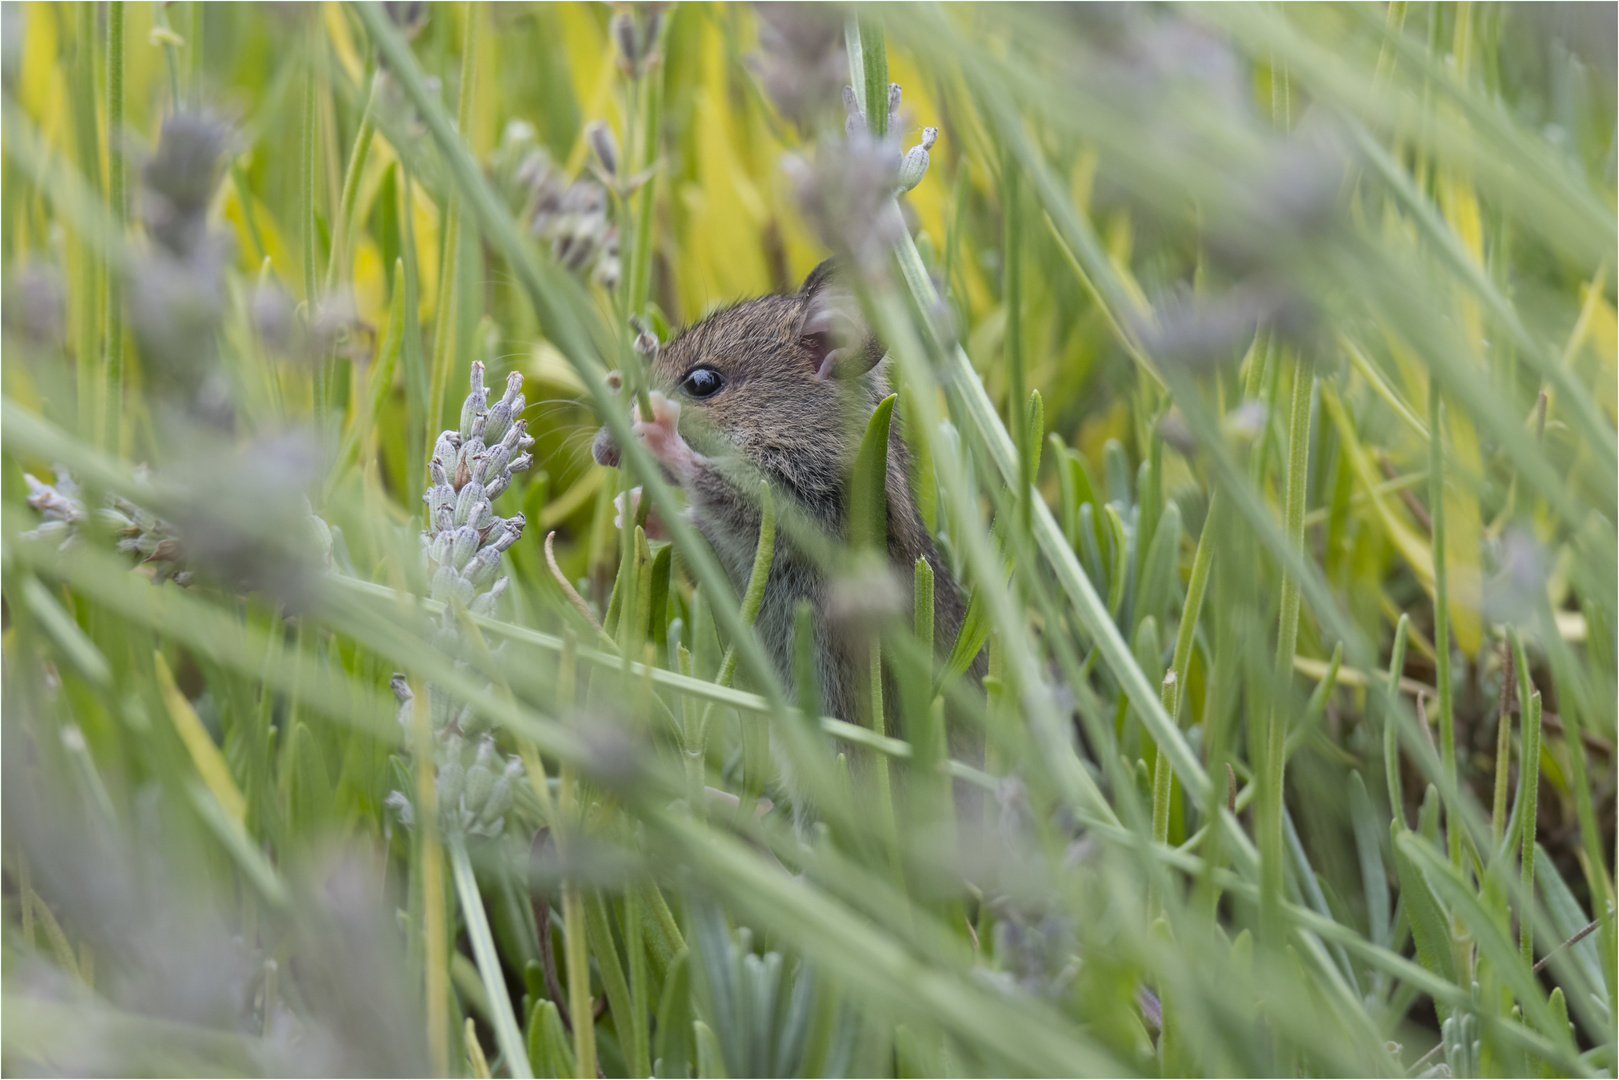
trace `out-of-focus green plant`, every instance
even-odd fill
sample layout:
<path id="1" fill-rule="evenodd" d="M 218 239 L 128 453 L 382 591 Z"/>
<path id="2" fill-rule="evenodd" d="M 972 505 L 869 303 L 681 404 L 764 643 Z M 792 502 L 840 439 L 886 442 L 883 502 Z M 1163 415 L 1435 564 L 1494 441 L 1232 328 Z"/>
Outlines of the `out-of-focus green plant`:
<path id="1" fill-rule="evenodd" d="M 7 1071 L 539 1075 L 1323 1074 L 1613 1075 L 1616 1057 L 1614 813 L 1619 451 L 1612 8 L 1475 4 L 1048 8 L 429 4 L 249 6 L 5 5 L 0 247 L 3 277 L 4 959 L 0 1063 Z M 795 286 L 828 252 L 843 259 L 894 384 L 854 460 L 847 545 L 822 551 L 832 570 L 865 573 L 885 515 L 880 451 L 891 429 L 911 447 L 917 507 L 970 602 L 958 641 L 939 639 L 928 602 L 865 633 L 885 679 L 870 716 L 820 717 L 811 679 L 775 671 L 752 629 L 779 543 L 800 542 L 789 492 L 762 489 L 763 533 L 747 581 L 730 580 L 629 425 L 653 350 L 721 303 Z M 593 464 L 585 447 L 603 423 L 624 451 L 620 474 Z M 794 674 L 814 671 L 809 611 L 800 612 Z"/>

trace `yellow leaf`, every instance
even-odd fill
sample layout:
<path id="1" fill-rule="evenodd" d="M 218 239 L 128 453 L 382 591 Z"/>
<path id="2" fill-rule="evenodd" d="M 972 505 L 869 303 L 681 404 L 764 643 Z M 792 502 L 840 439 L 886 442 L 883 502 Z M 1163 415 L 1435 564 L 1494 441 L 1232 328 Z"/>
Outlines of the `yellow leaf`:
<path id="1" fill-rule="evenodd" d="M 617 118 L 616 96 L 611 93 L 616 75 L 612 52 L 613 47 L 587 4 L 560 4 L 556 10 L 563 37 L 562 54 L 566 56 L 576 98 L 583 119 L 601 119 L 610 123 Z M 566 171 L 571 175 L 584 166 L 588 150 L 582 127 L 566 161 Z"/>
<path id="2" fill-rule="evenodd" d="M 65 9 L 58 11 L 53 3 L 33 2 L 26 6 L 26 31 L 20 69 L 18 97 L 23 108 L 39 124 L 47 138 L 60 125 L 67 97 L 62 69 L 59 64 L 58 17 L 68 20 L 73 16 Z"/>
<path id="3" fill-rule="evenodd" d="M 1445 558 L 1447 570 L 1449 610 L 1455 642 L 1466 656 L 1476 656 L 1483 643 L 1481 552 L 1484 527 L 1477 493 L 1484 474 L 1482 454 L 1472 418 L 1463 411 L 1448 414 L 1448 441 L 1444 492 Z M 1441 207 L 1450 226 L 1474 262 L 1483 268 L 1483 230 L 1477 195 L 1468 179 L 1448 169 L 1440 175 Z M 1459 282 L 1456 289 L 1456 302 L 1463 335 L 1478 371 L 1483 372 L 1487 361 L 1482 316 L 1477 294 Z M 1430 432 L 1430 437 L 1446 439 L 1445 432 Z"/>
<path id="4" fill-rule="evenodd" d="M 361 236 L 356 243 L 352 272 L 354 298 L 356 313 L 363 322 L 378 329 L 379 335 L 386 318 L 386 285 L 380 251 L 374 240 L 368 236 Z"/>
<path id="5" fill-rule="evenodd" d="M 243 823 L 245 815 L 245 800 L 234 782 L 225 759 L 190 704 L 177 687 L 161 652 L 154 652 L 154 666 L 161 694 L 173 722 L 204 782 L 228 815 L 238 825 Z"/>
<path id="6" fill-rule="evenodd" d="M 232 228 L 235 235 L 239 264 L 244 273 L 255 273 L 263 257 L 267 256 L 276 275 L 283 283 L 290 284 L 301 279 L 302 270 L 285 245 L 268 209 L 250 193 L 253 227 L 249 223 L 235 183 L 227 181 L 222 194 L 223 215 Z M 254 226 L 264 249 L 261 253 L 254 239 Z"/>
<path id="7" fill-rule="evenodd" d="M 418 184 L 412 184 L 412 226 L 416 243 L 419 294 L 418 315 L 422 322 L 428 322 L 436 312 L 437 296 L 439 244 L 438 240 L 440 219 L 438 208 Z"/>
<path id="8" fill-rule="evenodd" d="M 323 18 L 332 47 L 350 80 L 356 85 L 360 84 L 363 77 L 363 67 L 342 11 L 342 6 L 334 0 L 328 0 L 323 6 Z"/>
<path id="9" fill-rule="evenodd" d="M 586 390 L 584 384 L 563 354 L 548 342 L 543 340 L 535 346 L 523 368 L 524 375 L 533 382 L 555 387 L 570 396 L 582 396 Z"/>
<path id="10" fill-rule="evenodd" d="M 1421 581 L 1423 588 L 1432 594 L 1434 574 L 1431 548 L 1390 504 L 1387 496 L 1380 491 L 1381 480 L 1369 455 L 1362 445 L 1352 423 L 1336 392 L 1324 381 L 1321 385 L 1321 403 L 1339 431 L 1341 442 L 1357 480 L 1369 498 L 1380 522 L 1395 546 Z"/>
<path id="11" fill-rule="evenodd" d="M 1484 472 L 1482 455 L 1473 420 L 1464 411 L 1447 411 L 1445 416 L 1447 432 L 1436 437 L 1449 437 L 1444 491 L 1445 543 L 1449 607 L 1453 638 L 1465 656 L 1476 657 L 1483 643 L 1481 554 L 1483 525 L 1476 485 Z"/>

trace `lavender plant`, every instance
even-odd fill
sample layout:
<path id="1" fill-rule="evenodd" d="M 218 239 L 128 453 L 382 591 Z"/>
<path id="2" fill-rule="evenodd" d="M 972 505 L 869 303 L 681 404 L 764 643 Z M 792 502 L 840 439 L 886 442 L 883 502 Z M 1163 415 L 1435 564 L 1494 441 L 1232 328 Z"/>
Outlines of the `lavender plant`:
<path id="1" fill-rule="evenodd" d="M 511 582 L 500 573 L 502 556 L 520 538 L 526 522 L 521 512 L 505 519 L 493 513 L 492 503 L 511 486 L 513 474 L 531 468 L 533 438 L 527 434 L 522 374 L 510 373 L 504 393 L 491 406 L 483 382 L 484 364 L 474 360 L 458 428 L 445 430 L 438 436 L 429 467 L 431 483 L 423 497 L 429 522 L 421 534 L 423 568 L 429 580 L 429 596 L 444 605 L 431 636 L 433 647 L 456 658 L 457 669 L 467 670 L 462 613 L 492 615 Z M 428 684 L 428 710 L 434 744 L 437 801 L 446 827 L 469 836 L 495 837 L 500 834 L 524 765 L 515 754 L 501 759 L 487 721 L 472 705 L 437 685 Z M 399 702 L 399 722 L 409 737 L 414 698 L 405 676 L 397 673 L 390 684 Z M 404 793 L 394 791 L 388 801 L 408 825 L 415 816 Z"/>

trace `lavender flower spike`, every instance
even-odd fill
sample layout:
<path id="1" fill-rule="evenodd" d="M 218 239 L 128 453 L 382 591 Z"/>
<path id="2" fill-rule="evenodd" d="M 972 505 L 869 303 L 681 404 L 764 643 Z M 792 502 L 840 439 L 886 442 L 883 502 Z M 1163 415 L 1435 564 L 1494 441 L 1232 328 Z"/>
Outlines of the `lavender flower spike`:
<path id="1" fill-rule="evenodd" d="M 424 500 L 429 509 L 430 525 L 422 532 L 422 554 L 431 597 L 446 604 L 432 638 L 436 645 L 455 655 L 462 641 L 455 603 L 463 604 L 474 614 L 491 615 L 510 581 L 499 573 L 503 553 L 518 540 L 526 524 L 522 513 L 504 519 L 493 512 L 493 501 L 511 485 L 513 473 L 530 468 L 533 438 L 527 435 L 522 374 L 510 373 L 503 394 L 491 404 L 484 383 L 484 364 L 475 361 L 457 429 L 444 430 L 435 442 Z M 487 724 L 470 703 L 455 698 L 439 686 L 427 685 L 437 775 L 436 788 L 443 827 L 467 836 L 498 837 L 511 802 L 511 788 L 524 771 L 519 759 L 511 755 L 501 762 Z M 388 800 L 402 824 L 409 826 L 414 819 L 408 795 L 394 791 Z M 403 676 L 395 675 L 393 685 L 401 703 L 401 723 L 406 722 L 410 692 Z M 458 669 L 469 669 L 465 659 L 456 659 Z"/>

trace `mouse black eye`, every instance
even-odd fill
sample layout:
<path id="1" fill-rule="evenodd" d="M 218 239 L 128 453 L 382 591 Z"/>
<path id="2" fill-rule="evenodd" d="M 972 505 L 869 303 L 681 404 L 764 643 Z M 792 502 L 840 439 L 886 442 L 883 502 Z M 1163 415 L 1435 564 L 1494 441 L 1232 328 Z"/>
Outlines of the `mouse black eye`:
<path id="1" fill-rule="evenodd" d="M 710 367 L 697 367 L 688 372 L 680 383 L 680 390 L 690 398 L 702 399 L 714 396 L 725 384 L 724 377 L 716 370 Z"/>

